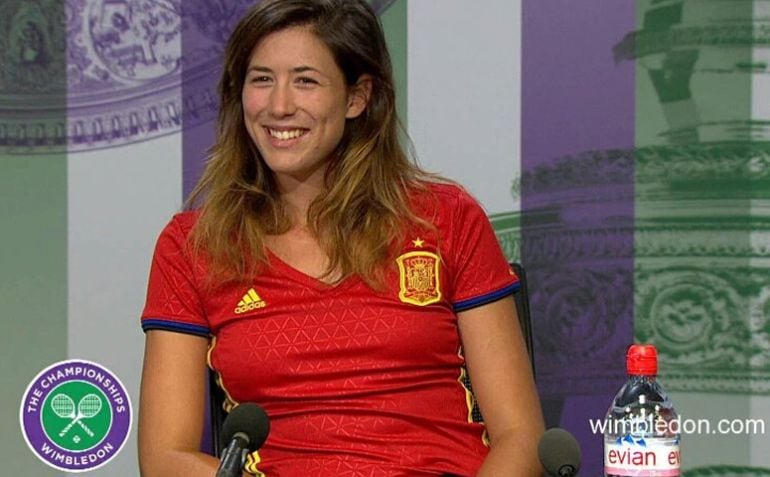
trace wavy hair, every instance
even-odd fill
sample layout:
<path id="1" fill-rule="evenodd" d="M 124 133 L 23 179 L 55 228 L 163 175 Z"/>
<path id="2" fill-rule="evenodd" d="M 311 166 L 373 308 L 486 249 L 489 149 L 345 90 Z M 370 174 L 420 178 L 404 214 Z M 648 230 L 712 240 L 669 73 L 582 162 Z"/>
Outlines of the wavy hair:
<path id="1" fill-rule="evenodd" d="M 283 207 L 273 175 L 246 130 L 241 95 L 250 56 L 257 44 L 269 34 L 294 26 L 307 26 L 329 48 L 348 85 L 353 86 L 364 73 L 372 77 L 371 96 L 364 112 L 356 118 L 347 120 L 342 139 L 332 155 L 325 177 L 326 191 L 310 204 L 307 220 L 308 226 L 329 258 L 326 277 L 339 271 L 340 280 L 356 273 L 373 286 L 380 283 L 381 273 L 394 254 L 394 245 L 409 223 L 435 228 L 411 208 L 410 194 L 414 191 L 426 191 L 425 182 L 440 179 L 421 170 L 400 146 L 399 133 L 406 135 L 397 118 L 391 62 L 381 25 L 374 11 L 364 0 L 264 0 L 244 16 L 236 27 L 226 47 L 224 69 L 219 85 L 220 105 L 216 138 L 202 176 L 187 202 L 187 208 L 202 208 L 191 237 L 194 251 L 204 251 L 217 279 L 243 279 L 256 272 L 259 264 L 265 262 L 264 238 L 266 234 L 281 234 L 292 226 Z"/>

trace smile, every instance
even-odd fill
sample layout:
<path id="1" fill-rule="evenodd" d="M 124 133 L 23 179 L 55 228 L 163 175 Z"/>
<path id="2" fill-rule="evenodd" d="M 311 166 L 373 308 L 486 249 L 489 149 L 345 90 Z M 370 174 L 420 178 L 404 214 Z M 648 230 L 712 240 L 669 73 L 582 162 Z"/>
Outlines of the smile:
<path id="1" fill-rule="evenodd" d="M 281 140 L 289 140 L 298 138 L 304 135 L 308 131 L 304 129 L 282 130 L 278 130 L 267 127 L 266 129 L 269 135 L 274 138 Z"/>

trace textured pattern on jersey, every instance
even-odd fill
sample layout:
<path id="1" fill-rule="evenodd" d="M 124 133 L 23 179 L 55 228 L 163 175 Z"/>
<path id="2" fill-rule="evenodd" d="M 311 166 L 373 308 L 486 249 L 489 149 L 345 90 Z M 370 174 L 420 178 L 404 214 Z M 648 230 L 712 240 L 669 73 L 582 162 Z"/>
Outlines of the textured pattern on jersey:
<path id="1" fill-rule="evenodd" d="M 191 260 L 188 252 L 187 237 L 197 215 L 192 213 L 176 215 L 161 234 L 157 242 L 151 267 L 145 308 L 142 315 L 144 331 L 151 329 L 165 329 L 203 335 L 208 334 L 209 324 L 206 319 L 195 276 L 200 267 Z"/>
<path id="2" fill-rule="evenodd" d="M 236 402 L 256 402 L 264 407 L 271 419 L 271 433 L 259 454 L 258 470 L 268 475 L 429 475 L 433 473 L 474 474 L 489 450 L 483 443 L 484 425 L 468 421 L 469 409 L 465 389 L 458 380 L 463 361 L 457 352 L 460 347 L 455 306 L 480 306 L 513 291 L 517 280 L 511 273 L 484 212 L 474 200 L 456 186 L 431 186 L 436 197 L 417 197 L 416 207 L 424 216 L 432 218 L 438 233 L 416 229 L 404 237 L 398 255 L 439 257 L 438 268 L 426 271 L 425 262 L 406 261 L 401 271 L 395 262 L 386 275 L 387 288 L 377 293 L 355 276 L 333 287 L 307 276 L 269 253 L 269 267 L 252 280 L 198 295 L 201 265 L 175 263 L 186 258 L 183 243 L 194 218 L 184 214 L 175 218 L 160 237 L 154 263 L 144 320 L 176 322 L 206 326 L 217 339 L 209 358 L 230 398 Z M 412 303 L 400 299 L 402 273 L 413 273 L 410 292 L 419 293 Z M 425 305 L 425 295 L 431 300 L 431 286 L 440 289 L 440 300 Z"/>

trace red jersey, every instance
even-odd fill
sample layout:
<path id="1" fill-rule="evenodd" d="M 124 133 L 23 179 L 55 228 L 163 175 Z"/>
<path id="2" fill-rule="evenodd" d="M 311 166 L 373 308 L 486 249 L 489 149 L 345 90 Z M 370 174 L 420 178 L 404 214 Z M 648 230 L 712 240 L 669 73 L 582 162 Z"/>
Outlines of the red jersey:
<path id="1" fill-rule="evenodd" d="M 436 224 L 435 232 L 415 232 L 405 236 L 395 264 L 386 272 L 386 288 L 375 291 L 356 275 L 332 286 L 304 274 L 268 252 L 268 266 L 251 280 L 208 292 L 202 286 L 205 266 L 191 259 L 185 241 L 198 215 L 189 212 L 176 215 L 160 235 L 154 255 L 142 325 L 144 330 L 159 329 L 213 336 L 209 359 L 231 401 L 260 403 L 271 419 L 271 433 L 258 455 L 249 460 L 247 471 L 272 476 L 334 475 L 366 476 L 475 475 L 488 451 L 483 439 L 484 425 L 472 422 L 470 397 L 460 380 L 463 366 L 456 313 L 500 299 L 518 288 L 518 280 L 509 267 L 487 218 L 480 205 L 458 186 L 430 184 L 431 198 L 417 202 L 416 210 Z"/>

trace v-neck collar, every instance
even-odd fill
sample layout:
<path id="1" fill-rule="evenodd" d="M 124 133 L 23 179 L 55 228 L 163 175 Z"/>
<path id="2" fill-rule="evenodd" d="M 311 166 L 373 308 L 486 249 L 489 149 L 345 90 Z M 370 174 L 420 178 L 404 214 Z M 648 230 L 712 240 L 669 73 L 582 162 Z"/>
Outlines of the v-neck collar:
<path id="1" fill-rule="evenodd" d="M 269 262 L 272 270 L 277 271 L 287 277 L 303 285 L 320 293 L 338 293 L 349 288 L 359 280 L 356 276 L 350 276 L 335 285 L 311 276 L 297 269 L 284 261 L 273 251 L 265 247 Z"/>

